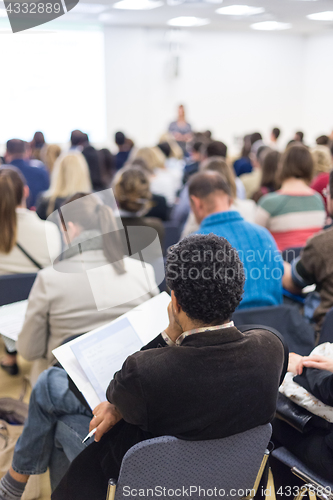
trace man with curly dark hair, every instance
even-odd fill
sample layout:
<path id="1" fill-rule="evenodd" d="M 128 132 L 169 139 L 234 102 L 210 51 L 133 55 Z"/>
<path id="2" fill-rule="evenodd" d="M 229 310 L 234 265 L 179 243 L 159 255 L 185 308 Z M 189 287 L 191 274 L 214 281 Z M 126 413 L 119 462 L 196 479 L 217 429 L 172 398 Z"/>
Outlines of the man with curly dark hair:
<path id="1" fill-rule="evenodd" d="M 244 281 L 244 270 L 236 250 L 223 238 L 212 234 L 191 236 L 183 240 L 169 250 L 166 267 L 166 279 L 171 291 L 171 302 L 168 307 L 169 323 L 167 329 L 140 351 L 128 357 L 120 371 L 116 373 L 107 390 L 107 401 L 94 408 L 90 429 L 97 428 L 94 443 L 86 448 L 74 461 L 52 496 L 52 500 L 92 500 L 104 500 L 109 477 L 118 478 L 122 458 L 129 448 L 140 441 L 159 436 L 170 435 L 189 440 L 206 440 L 226 437 L 270 422 L 274 416 L 285 356 L 283 343 L 277 335 L 265 329 L 254 329 L 242 334 L 230 320 L 242 297 Z"/>
<path id="2" fill-rule="evenodd" d="M 220 325 L 229 320 L 242 299 L 245 278 L 243 266 L 236 251 L 225 238 L 211 234 L 207 237 L 203 235 L 196 235 L 183 239 L 169 250 L 166 265 L 166 281 L 170 289 L 174 291 L 178 302 L 187 316 L 193 321 L 207 325 Z"/>

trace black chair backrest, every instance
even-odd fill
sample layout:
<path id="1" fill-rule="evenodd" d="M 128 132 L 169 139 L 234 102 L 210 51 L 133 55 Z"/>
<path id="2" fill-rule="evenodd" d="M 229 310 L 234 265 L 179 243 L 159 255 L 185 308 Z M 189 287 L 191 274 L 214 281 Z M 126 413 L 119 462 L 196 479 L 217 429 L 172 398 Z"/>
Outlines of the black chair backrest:
<path id="1" fill-rule="evenodd" d="M 322 327 L 319 340 L 319 344 L 321 344 L 327 342 L 333 343 L 333 308 L 331 308 L 326 314 Z"/>
<path id="2" fill-rule="evenodd" d="M 170 221 L 171 222 L 165 222 L 163 223 L 165 231 L 164 240 L 163 256 L 167 254 L 167 249 L 171 246 L 175 244 L 179 241 L 181 234 L 181 230 L 178 224 Z"/>
<path id="3" fill-rule="evenodd" d="M 302 252 L 303 247 L 293 247 L 286 249 L 282 252 L 282 256 L 283 260 L 289 263 L 290 263 L 295 259 L 300 256 L 301 250 Z"/>
<path id="4" fill-rule="evenodd" d="M 5 305 L 24 300 L 28 298 L 29 294 L 37 275 L 35 273 L 31 274 L 20 274 L 6 275 L 0 276 L 0 306 Z"/>
<path id="5" fill-rule="evenodd" d="M 236 326 L 247 325 L 262 325 L 276 329 L 284 338 L 288 346 L 290 352 L 295 352 L 303 356 L 309 355 L 315 346 L 315 333 L 312 327 L 301 315 L 296 307 L 284 304 L 279 306 L 275 306 L 255 308 L 240 310 L 235 312 L 232 318 Z"/>

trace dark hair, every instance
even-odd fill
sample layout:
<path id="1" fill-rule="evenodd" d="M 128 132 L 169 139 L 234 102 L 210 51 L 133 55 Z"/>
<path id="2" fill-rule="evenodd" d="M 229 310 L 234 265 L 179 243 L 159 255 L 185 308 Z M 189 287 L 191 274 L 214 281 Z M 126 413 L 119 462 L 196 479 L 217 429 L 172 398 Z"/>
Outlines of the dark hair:
<path id="1" fill-rule="evenodd" d="M 249 157 L 251 150 L 252 145 L 251 142 L 251 136 L 249 135 L 245 135 L 243 139 L 243 145 L 241 153 L 241 158 L 249 158 Z"/>
<path id="2" fill-rule="evenodd" d="M 281 130 L 279 128 L 275 127 L 274 129 L 273 127 L 272 134 L 275 138 L 276 139 L 278 139 L 279 135 L 280 137 Z"/>
<path id="3" fill-rule="evenodd" d="M 201 199 L 207 198 L 208 196 L 217 191 L 222 191 L 229 196 L 232 197 L 232 193 L 230 187 L 224 178 L 219 172 L 212 171 L 206 170 L 208 171 L 197 173 L 191 176 L 188 185 L 189 192 L 189 196 L 195 196 Z"/>
<path id="4" fill-rule="evenodd" d="M 211 143 L 207 145 L 206 152 L 207 157 L 218 156 L 225 158 L 226 158 L 227 154 L 227 146 L 221 141 L 212 141 Z"/>
<path id="5" fill-rule="evenodd" d="M 299 142 L 303 142 L 304 137 L 304 133 L 301 131 L 297 131 L 299 132 L 295 132 L 297 133 L 294 135 L 299 137 Z"/>
<path id="6" fill-rule="evenodd" d="M 6 145 L 6 149 L 9 154 L 22 156 L 25 152 L 26 146 L 24 141 L 19 139 L 12 139 L 7 141 Z"/>
<path id="7" fill-rule="evenodd" d="M 191 146 L 191 150 L 195 152 L 201 152 L 203 147 L 205 144 L 205 142 L 201 141 L 195 141 Z"/>
<path id="8" fill-rule="evenodd" d="M 260 140 L 262 140 L 262 136 L 259 132 L 255 132 L 251 134 L 250 137 L 251 146 L 256 142 Z"/>
<path id="9" fill-rule="evenodd" d="M 122 132 L 116 132 L 115 137 L 115 143 L 119 146 L 120 146 L 124 145 L 126 138 L 124 133 Z"/>
<path id="10" fill-rule="evenodd" d="M 83 144 L 86 140 L 86 134 L 85 134 L 80 130 L 76 129 L 71 132 L 71 136 L 70 138 L 72 146 L 78 146 Z"/>
<path id="11" fill-rule="evenodd" d="M 330 173 L 329 182 L 330 196 L 333 201 L 333 169 Z"/>
<path id="12" fill-rule="evenodd" d="M 44 146 L 45 142 L 44 134 L 42 132 L 38 131 L 36 132 L 35 133 L 33 139 L 31 143 L 31 147 L 34 149 L 40 149 Z"/>
<path id="13" fill-rule="evenodd" d="M 265 190 L 268 190 L 268 192 L 273 192 L 277 190 L 279 186 L 277 177 L 278 175 L 278 169 L 280 162 L 281 158 L 281 154 L 277 151 L 270 150 L 266 153 L 263 158 L 262 167 L 262 176 L 260 188 L 257 192 L 253 194 L 252 198 L 257 204 L 260 199 L 265 194 Z"/>
<path id="14" fill-rule="evenodd" d="M 163 142 L 158 144 L 158 147 L 163 153 L 167 158 L 169 158 L 171 153 L 171 148 L 169 143 L 167 142 Z"/>
<path id="15" fill-rule="evenodd" d="M 329 146 L 330 144 L 330 140 L 328 136 L 326 135 L 320 135 L 316 140 L 316 144 L 319 145 L 324 145 Z"/>
<path id="16" fill-rule="evenodd" d="M 213 234 L 207 235 L 195 235 L 182 239 L 177 245 L 171 246 L 167 254 L 166 269 L 166 282 L 170 289 L 174 291 L 175 297 L 185 313 L 193 320 L 205 325 L 218 325 L 230 320 L 233 313 L 241 301 L 243 293 L 245 280 L 243 265 L 236 251 L 225 238 L 219 237 Z"/>
<path id="17" fill-rule="evenodd" d="M 123 274 L 126 272 L 123 260 L 124 254 L 123 245 L 115 218 L 112 209 L 108 206 L 102 203 L 98 196 L 86 193 L 78 193 L 66 199 L 62 205 L 63 206 L 81 199 L 81 203 L 73 203 L 66 215 L 67 222 L 72 222 L 79 225 L 85 230 L 97 230 L 101 232 L 103 243 L 103 252 L 106 258 L 112 265 L 118 274 Z M 65 230 L 66 228 L 65 222 L 61 214 L 61 220 Z M 58 213 L 62 214 L 61 209 Z"/>
<path id="18" fill-rule="evenodd" d="M 300 144 L 295 144 L 288 147 L 282 158 L 282 165 L 280 175 L 280 181 L 282 182 L 290 178 L 294 178 L 303 179 L 305 182 L 310 183 L 313 177 L 314 169 L 314 164 L 312 156 L 308 149 L 304 146 Z"/>
<path id="19" fill-rule="evenodd" d="M 102 149 L 98 151 L 98 154 L 100 169 L 101 176 L 104 186 L 109 187 L 116 169 L 115 161 L 114 157 L 110 151 L 110 150 L 106 148 L 102 148 Z"/>
<path id="20" fill-rule="evenodd" d="M 7 254 L 11 251 L 16 243 L 17 233 L 17 224 L 16 207 L 20 205 L 23 198 L 24 186 L 26 183 L 24 178 L 19 170 L 14 167 L 5 167 L 0 167 L 0 252 Z"/>

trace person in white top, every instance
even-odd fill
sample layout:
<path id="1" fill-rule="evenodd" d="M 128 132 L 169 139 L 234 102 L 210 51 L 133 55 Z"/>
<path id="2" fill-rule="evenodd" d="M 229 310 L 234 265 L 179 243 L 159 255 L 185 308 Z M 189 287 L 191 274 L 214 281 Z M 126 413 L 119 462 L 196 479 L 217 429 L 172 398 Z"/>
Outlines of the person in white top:
<path id="1" fill-rule="evenodd" d="M 26 201 L 29 195 L 29 189 L 20 171 L 14 167 L 1 166 L 0 171 L 0 275 L 35 273 L 39 269 L 33 262 L 22 250 L 22 249 L 38 263 L 40 267 L 45 267 L 51 264 L 51 259 L 59 255 L 61 251 L 61 238 L 60 233 L 56 225 L 50 222 L 41 221 L 36 213 L 26 208 Z"/>
<path id="2" fill-rule="evenodd" d="M 50 222 L 41 221 L 36 213 L 26 209 L 26 201 L 29 196 L 29 189 L 21 172 L 13 166 L 2 166 L 0 170 L 0 275 L 23 274 L 35 273 L 39 269 L 51 264 L 51 258 L 59 256 L 61 249 L 61 238 L 60 233 L 56 225 Z M 6 346 L 7 356 L 1 361 L 1 367 L 10 374 L 15 375 L 18 371 L 16 363 L 16 354 L 12 346 Z"/>
<path id="3" fill-rule="evenodd" d="M 159 293 L 153 268 L 147 263 L 143 266 L 142 261 L 126 257 L 126 240 L 122 239 L 124 231 L 119 230 L 111 208 L 103 204 L 96 194 L 87 195 L 78 193 L 67 200 L 61 209 L 64 239 L 69 244 L 62 256 L 53 263 L 53 267 L 49 267 L 39 272 L 30 294 L 25 321 L 17 342 L 17 350 L 26 360 L 34 361 L 31 376 L 32 383 L 37 380 L 39 374 L 55 362 L 52 351 L 70 337 L 88 332 L 113 320 Z"/>

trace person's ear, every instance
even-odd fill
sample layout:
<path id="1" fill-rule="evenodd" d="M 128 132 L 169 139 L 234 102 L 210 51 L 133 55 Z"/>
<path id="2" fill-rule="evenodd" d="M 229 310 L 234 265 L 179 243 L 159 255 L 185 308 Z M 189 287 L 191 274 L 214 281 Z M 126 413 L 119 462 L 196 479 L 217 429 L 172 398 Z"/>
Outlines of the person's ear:
<path id="1" fill-rule="evenodd" d="M 175 295 L 173 289 L 171 292 L 171 299 L 174 311 L 178 314 L 181 312 L 181 306 L 180 306 L 178 301 Z"/>
<path id="2" fill-rule="evenodd" d="M 25 185 L 23 189 L 23 200 L 21 201 L 25 201 L 29 198 L 30 190 L 28 186 L 29 185 Z"/>
<path id="3" fill-rule="evenodd" d="M 197 211 L 201 206 L 201 202 L 200 198 L 197 197 L 193 195 L 191 196 L 190 197 L 190 201 L 191 207 L 193 211 Z"/>

